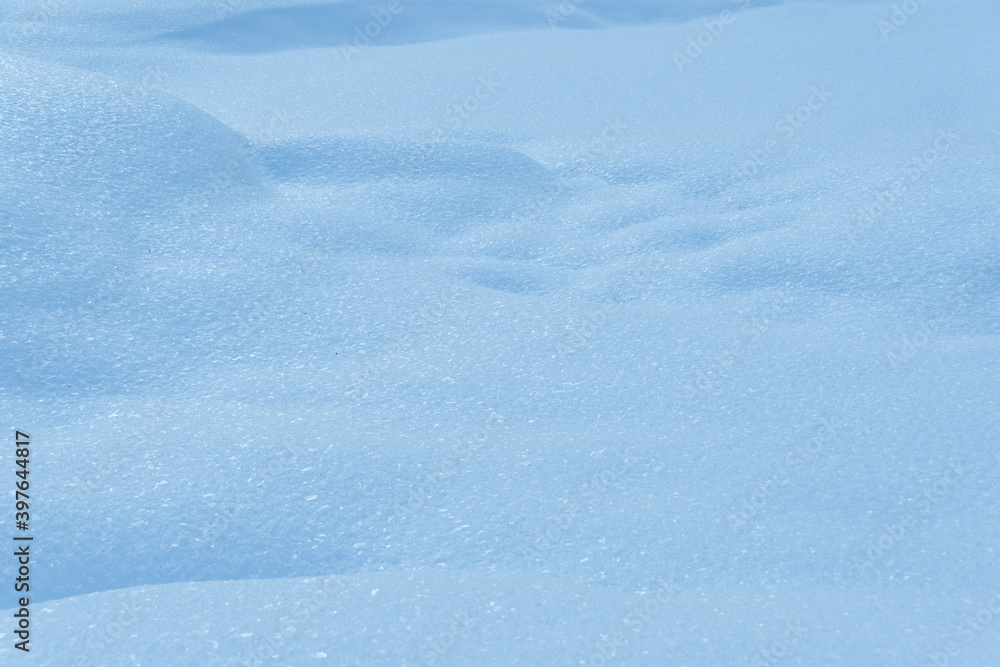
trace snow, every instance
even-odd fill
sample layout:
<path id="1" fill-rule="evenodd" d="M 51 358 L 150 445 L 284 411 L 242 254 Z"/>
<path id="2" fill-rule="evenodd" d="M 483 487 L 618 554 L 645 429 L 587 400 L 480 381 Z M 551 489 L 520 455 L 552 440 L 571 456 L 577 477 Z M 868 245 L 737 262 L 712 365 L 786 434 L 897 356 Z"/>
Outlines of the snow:
<path id="1" fill-rule="evenodd" d="M 276 0 L 102 0 L 94 2 L 10 0 L 0 16 L 0 422 L 33 434 L 32 663 L 48 665 L 308 664 L 367 665 L 989 665 L 1000 655 L 998 343 L 1000 304 L 998 254 L 1000 7 L 991 1 L 825 2 L 430 0 L 311 2 Z M 0 662 L 16 662 L 9 591 L 0 628 Z M 4 558 L 1 576 L 11 582 L 14 559 Z"/>

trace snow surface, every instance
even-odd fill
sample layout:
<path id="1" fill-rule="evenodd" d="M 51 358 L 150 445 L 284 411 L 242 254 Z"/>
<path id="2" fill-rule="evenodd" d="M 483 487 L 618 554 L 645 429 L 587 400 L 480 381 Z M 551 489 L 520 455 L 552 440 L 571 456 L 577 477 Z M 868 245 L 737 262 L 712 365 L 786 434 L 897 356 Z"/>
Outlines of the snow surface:
<path id="1" fill-rule="evenodd" d="M 427 0 L 312 2 L 305 0 L 6 0 L 0 14 L 0 412 L 3 424 L 33 434 L 32 654 L 14 651 L 10 608 L 0 614 L 0 663 L 52 665 L 1000 665 L 1000 420 L 1000 260 L 997 221 L 1000 187 L 1000 4 L 985 0 L 928 0 L 922 3 L 599 0 Z M 14 468 L 12 447 L 2 447 L 3 471 Z M 13 557 L 3 558 L 3 581 L 13 578 Z"/>

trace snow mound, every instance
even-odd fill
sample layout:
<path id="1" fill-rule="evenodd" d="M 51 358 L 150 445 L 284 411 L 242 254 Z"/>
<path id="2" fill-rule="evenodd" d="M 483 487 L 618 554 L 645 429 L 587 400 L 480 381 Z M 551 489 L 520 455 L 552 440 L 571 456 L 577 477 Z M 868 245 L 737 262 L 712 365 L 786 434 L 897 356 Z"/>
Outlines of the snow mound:
<path id="1" fill-rule="evenodd" d="M 206 24 L 166 33 L 162 39 L 186 43 L 208 51 L 243 54 L 326 47 L 362 48 L 371 45 L 393 45 L 418 43 L 485 33 L 562 28 L 591 29 L 623 24 L 680 23 L 732 10 L 737 4 L 726 0 L 685 0 L 666 3 L 649 0 L 625 3 L 614 0 L 585 0 L 557 3 L 540 0 L 403 0 L 376 2 L 369 0 L 348 0 L 332 3 L 273 6 L 237 12 Z M 774 0 L 744 0 L 737 6 L 744 8 L 779 4 Z"/>
<path id="2" fill-rule="evenodd" d="M 0 205 L 14 216 L 16 231 L 23 234 L 46 219 L 54 224 L 94 223 L 95 218 L 120 217 L 146 218 L 175 206 L 186 196 L 212 182 L 219 174 L 228 173 L 233 184 L 249 184 L 256 181 L 245 138 L 202 111 L 167 95 L 126 88 L 96 73 L 10 56 L 0 58 L 0 108 L 3 112 L 0 127 Z"/>
<path id="3" fill-rule="evenodd" d="M 163 269 L 162 250 L 189 238 L 184 231 L 200 227 L 220 209 L 227 209 L 253 192 L 260 182 L 254 154 L 245 138 L 200 110 L 170 96 L 121 86 L 101 74 L 5 55 L 0 58 L 0 198 L 6 270 L 0 284 L 9 309 L 3 320 L 4 328 L 15 332 L 15 353 L 1 365 L 42 379 L 62 365 L 57 375 L 62 386 L 77 379 L 93 387 L 113 367 L 121 368 L 125 356 L 152 359 L 153 349 L 133 354 L 128 343 L 140 324 L 149 332 L 149 310 L 134 298 L 160 292 L 151 274 Z"/>
<path id="4" fill-rule="evenodd" d="M 984 591 L 980 600 L 955 601 L 944 594 L 927 595 L 908 582 L 876 587 L 788 586 L 781 588 L 749 583 L 733 588 L 709 587 L 696 592 L 682 582 L 663 578 L 626 592 L 598 585 L 574 584 L 552 574 L 416 570 L 309 578 L 190 582 L 129 588 L 46 602 L 38 606 L 39 618 L 32 653 L 36 664 L 76 667 L 167 664 L 232 665 L 460 665 L 478 664 L 531 665 L 568 664 L 689 665 L 722 664 L 729 655 L 745 656 L 748 664 L 766 664 L 777 655 L 788 665 L 919 664 L 925 653 L 938 653 L 949 640 L 939 629 L 943 617 L 966 630 L 962 665 L 988 666 L 998 642 L 979 626 L 961 625 L 963 617 L 996 605 L 998 591 Z M 900 636 L 925 635 L 924 641 L 900 642 Z M 14 650 L 4 641 L 0 655 L 7 658 Z M 878 627 L 864 620 L 878 616 Z"/>
<path id="5" fill-rule="evenodd" d="M 140 252 L 147 252 L 180 213 L 190 213 L 258 180 L 246 139 L 202 111 L 165 95 L 124 88 L 98 74 L 25 59 L 3 57 L 0 61 L 0 210 L 4 211 L 5 238 L 19 278 L 3 286 L 8 299 L 41 308 L 65 306 L 88 298 L 99 280 L 108 276 L 110 263 L 128 262 Z"/>

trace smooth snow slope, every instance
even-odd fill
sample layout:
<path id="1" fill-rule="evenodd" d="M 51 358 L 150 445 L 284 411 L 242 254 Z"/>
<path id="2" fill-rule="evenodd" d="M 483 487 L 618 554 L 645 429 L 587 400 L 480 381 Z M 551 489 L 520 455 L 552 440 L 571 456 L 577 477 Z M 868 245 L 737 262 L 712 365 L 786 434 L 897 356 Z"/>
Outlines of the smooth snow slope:
<path id="1" fill-rule="evenodd" d="M 36 540 L 33 661 L 38 664 L 523 664 L 722 665 L 767 663 L 797 665 L 995 665 L 1000 652 L 998 605 L 998 287 L 1000 8 L 988 1 L 928 2 L 893 26 L 893 5 L 865 3 L 572 2 L 406 2 L 367 43 L 352 40 L 389 3 L 104 1 L 89 4 L 10 2 L 0 23 L 0 282 L 0 409 L 5 424 L 33 433 Z M 12 661 L 10 626 L 2 625 L 0 655 Z"/>

